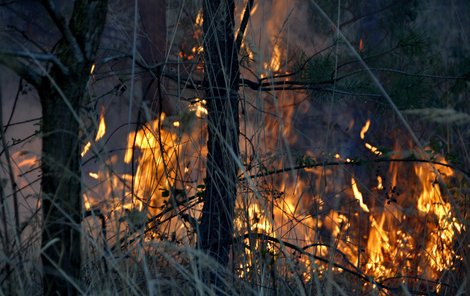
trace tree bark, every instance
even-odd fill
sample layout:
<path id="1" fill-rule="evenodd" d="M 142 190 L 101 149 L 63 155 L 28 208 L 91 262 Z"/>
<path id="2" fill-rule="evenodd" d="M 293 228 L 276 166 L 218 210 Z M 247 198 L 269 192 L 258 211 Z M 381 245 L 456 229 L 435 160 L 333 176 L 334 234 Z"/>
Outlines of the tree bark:
<path id="1" fill-rule="evenodd" d="M 43 223 L 42 241 L 43 285 L 44 295 L 76 295 L 79 291 L 79 285 L 81 261 L 80 243 L 81 237 L 81 183 L 80 166 L 79 115 L 81 100 L 84 95 L 89 78 L 91 66 L 97 50 L 105 22 L 107 7 L 107 0 L 76 0 L 72 16 L 68 24 L 61 24 L 61 18 L 54 15 L 54 8 L 45 2 L 45 6 L 54 21 L 62 33 L 63 37 L 59 42 L 54 53 L 57 58 L 66 68 L 53 65 L 48 73 L 37 87 L 41 102 L 43 113 L 42 130 L 43 136 L 42 159 L 42 199 Z"/>
<path id="2" fill-rule="evenodd" d="M 237 192 L 237 181 L 239 150 L 238 140 L 239 130 L 238 107 L 238 91 L 239 69 L 237 50 L 234 35 L 234 0 L 203 0 L 203 6 L 204 22 L 203 26 L 204 40 L 204 57 L 206 97 L 208 113 L 207 123 L 208 127 L 208 152 L 207 159 L 206 190 L 199 233 L 199 246 L 223 266 L 228 265 L 230 247 L 233 236 L 233 227 L 234 209 Z"/>

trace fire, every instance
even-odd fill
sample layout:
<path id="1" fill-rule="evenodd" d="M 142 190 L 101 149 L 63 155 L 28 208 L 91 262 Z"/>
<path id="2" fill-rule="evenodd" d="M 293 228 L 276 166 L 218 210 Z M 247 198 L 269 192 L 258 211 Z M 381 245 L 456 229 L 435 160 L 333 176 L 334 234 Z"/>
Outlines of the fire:
<path id="1" fill-rule="evenodd" d="M 362 128 L 360 132 L 360 139 L 364 140 L 365 136 L 365 135 L 369 129 L 371 121 L 369 120 L 371 119 L 368 119 L 365 124 Z"/>
<path id="2" fill-rule="evenodd" d="M 195 113 L 198 118 L 202 118 L 208 115 L 208 111 L 206 107 L 204 106 L 207 104 L 206 100 L 198 98 L 196 98 L 193 103 L 189 106 L 189 110 Z"/>
<path id="3" fill-rule="evenodd" d="M 32 157 L 26 158 L 19 161 L 17 165 L 18 165 L 19 168 L 30 167 L 31 167 L 39 162 L 38 161 L 37 157 L 33 156 Z M 14 153 L 14 157 L 17 157 L 16 153 L 15 155 Z"/>
<path id="4" fill-rule="evenodd" d="M 99 178 L 99 174 L 97 173 L 91 172 L 90 171 L 88 175 L 92 178 L 94 179 L 98 179 Z"/>
<path id="5" fill-rule="evenodd" d="M 270 71 L 273 72 L 277 72 L 280 70 L 281 62 L 281 52 L 280 48 L 278 44 L 274 44 L 272 53 L 271 60 L 269 63 L 265 63 L 264 66 L 265 69 Z"/>
<path id="6" fill-rule="evenodd" d="M 362 38 L 360 38 L 359 43 L 359 51 L 362 52 L 364 51 L 364 43 Z"/>
<path id="7" fill-rule="evenodd" d="M 91 142 L 89 142 L 91 141 L 87 142 L 83 148 L 81 153 L 81 157 L 84 157 L 91 147 Z"/>
<path id="8" fill-rule="evenodd" d="M 84 192 L 83 197 L 83 198 L 85 209 L 86 210 L 90 210 L 91 208 L 91 204 L 87 195 Z"/>
<path id="9" fill-rule="evenodd" d="M 430 165 L 423 164 L 416 165 L 414 169 L 416 174 L 421 181 L 422 190 L 417 201 L 417 208 L 423 216 L 431 218 L 430 222 L 434 227 L 434 231 L 430 232 L 426 246 L 426 256 L 431 267 L 438 271 L 443 271 L 451 267 L 454 260 L 455 254 L 452 248 L 454 238 L 464 227 L 462 224 L 457 222 L 456 218 L 452 216 L 452 210 L 450 202 L 445 202 L 434 173 L 431 169 Z M 443 174 L 450 177 L 453 173 L 448 167 L 443 168 L 439 168 L 441 172 L 438 174 Z M 440 159 L 440 162 L 446 163 L 444 159 Z"/>
<path id="10" fill-rule="evenodd" d="M 99 140 L 105 135 L 106 131 L 106 126 L 104 118 L 104 108 L 102 108 L 102 110 L 100 113 L 100 117 L 98 129 L 96 134 L 95 141 L 97 141 Z"/>
<path id="11" fill-rule="evenodd" d="M 92 75 L 95 69 L 95 64 L 92 64 L 90 71 L 90 75 Z"/>
<path id="12" fill-rule="evenodd" d="M 383 190 L 384 188 L 383 184 L 383 180 L 381 176 L 378 175 L 377 178 L 377 189 L 379 190 Z"/>
<path id="13" fill-rule="evenodd" d="M 368 119 L 365 124 L 362 128 L 360 132 L 360 137 L 363 141 L 365 139 L 365 135 L 369 129 L 370 127 L 371 122 L 370 119 Z M 364 143 L 365 147 L 373 153 L 378 156 L 382 155 L 382 152 L 377 148 L 366 142 Z"/>
<path id="14" fill-rule="evenodd" d="M 363 200 L 363 196 L 359 189 L 358 189 L 356 180 L 352 177 L 351 180 L 352 188 L 354 193 L 354 197 L 358 200 L 360 207 L 366 212 L 370 212 L 369 209 L 366 204 L 364 204 Z"/>
<path id="15" fill-rule="evenodd" d="M 178 185 L 169 180 L 176 180 L 178 169 L 176 158 L 180 150 L 180 138 L 172 132 L 161 128 L 165 121 L 166 114 L 162 113 L 160 118 L 146 124 L 139 130 L 129 134 L 127 142 L 128 148 L 124 157 L 124 162 L 128 164 L 132 162 L 135 153 L 135 149 L 139 149 L 139 154 L 135 173 L 133 177 L 134 189 L 132 196 L 133 201 L 142 211 L 146 211 L 150 215 L 155 215 L 159 213 L 164 201 L 163 189 L 172 194 L 171 189 Z"/>
<path id="16" fill-rule="evenodd" d="M 196 26 L 201 27 L 202 27 L 204 19 L 203 18 L 203 11 L 201 10 L 199 10 L 196 16 L 195 23 Z"/>
<path id="17" fill-rule="evenodd" d="M 238 214 L 234 222 L 238 234 L 262 234 L 298 245 L 301 249 L 345 267 L 354 266 L 354 270 L 377 282 L 395 277 L 404 279 L 424 276 L 432 280 L 438 280 L 441 272 L 454 266 L 453 262 L 460 259 L 452 249 L 455 239 L 465 228 L 453 215 L 453 209 L 442 193 L 434 172 L 428 164 L 414 164 L 411 169 L 395 162 L 390 162 L 387 174 L 371 174 L 369 183 L 361 177 L 361 187 L 357 183 L 358 177 L 327 167 L 310 168 L 256 179 L 246 190 L 241 184 L 236 209 Z M 127 149 L 123 160 L 127 164 L 134 163 L 132 175 L 122 174 L 108 181 L 106 194 L 117 200 L 115 191 L 119 191 L 125 196 L 115 208 L 120 208 L 147 218 L 161 213 L 170 200 L 181 200 L 193 194 L 203 194 L 204 189 L 189 184 L 195 165 L 189 162 L 179 160 L 180 155 L 193 155 L 188 147 L 198 141 L 185 139 L 181 132 L 188 123 L 181 117 L 177 120 L 168 120 L 163 112 L 160 118 L 146 123 L 127 136 Z M 242 151 L 249 158 L 265 157 L 266 163 L 276 163 L 271 167 L 260 166 L 259 172 L 264 173 L 293 163 L 284 159 L 284 146 L 295 146 L 297 140 L 295 118 L 298 113 L 292 105 L 296 98 L 284 92 L 277 92 L 268 113 L 276 115 L 261 122 L 266 125 L 262 136 L 248 123 L 244 135 L 251 140 L 255 151 Z M 283 253 L 270 241 L 245 238 L 244 262 L 240 263 L 240 276 L 244 277 L 255 270 L 255 257 L 262 253 Z M 281 70 L 282 48 L 274 42 L 270 59 L 261 62 L 262 78 Z M 321 278 L 328 265 L 308 257 L 302 257 L 299 261 L 305 271 L 301 273 L 305 281 L 311 280 L 313 272 L 318 272 Z M 202 118 L 208 115 L 207 100 L 196 98 L 187 106 L 193 117 Z M 359 132 L 359 138 L 368 150 L 378 156 L 383 154 L 379 149 L 366 141 L 366 135 L 372 125 L 369 118 Z M 202 47 L 190 44 L 191 53 L 179 52 L 181 57 L 189 60 L 202 53 Z M 348 168 L 355 162 L 355 158 L 341 158 L 342 153 L 328 154 L 328 159 L 343 160 Z M 96 142 L 105 134 L 104 116 L 101 112 Z M 195 20 L 196 31 L 201 29 L 203 22 L 202 11 L 198 11 Z M 451 169 L 438 167 L 439 172 L 446 177 L 454 175 Z M 105 173 L 101 171 L 88 174 L 93 179 L 102 179 Z M 184 223 L 180 221 L 171 225 L 173 230 L 182 229 Z M 313 152 L 307 151 L 308 158 L 315 164 L 316 156 Z M 83 149 L 82 156 L 90 149 L 92 143 L 88 142 Z M 90 207 L 89 196 L 84 196 L 86 209 Z M 359 43 L 359 51 L 365 50 L 362 38 Z M 406 192 L 398 192 L 404 182 L 406 186 Z M 343 269 L 334 267 L 331 271 L 340 273 Z M 404 169 L 414 174 L 404 176 Z M 397 144 L 393 150 L 400 150 Z"/>

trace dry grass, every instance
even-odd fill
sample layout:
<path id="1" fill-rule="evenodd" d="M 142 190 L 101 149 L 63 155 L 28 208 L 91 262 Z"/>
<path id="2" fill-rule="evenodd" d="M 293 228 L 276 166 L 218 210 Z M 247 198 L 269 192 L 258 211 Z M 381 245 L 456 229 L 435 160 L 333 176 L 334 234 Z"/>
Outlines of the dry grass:
<path id="1" fill-rule="evenodd" d="M 129 75 L 129 62 L 121 72 L 106 64 L 95 71 L 95 81 L 90 84 L 90 98 L 98 98 L 90 104 L 107 106 L 108 132 L 102 141 L 96 141 L 83 163 L 83 189 L 93 206 L 81 225 L 83 257 L 82 278 L 76 282 L 83 295 L 416 295 L 467 295 L 469 287 L 468 230 L 469 175 L 468 132 L 460 134 L 470 121 L 468 110 L 428 108 L 408 110 L 398 115 L 412 115 L 427 122 L 437 123 L 436 128 L 409 119 L 406 123 L 425 144 L 434 136 L 445 141 L 446 146 L 461 152 L 461 171 L 455 169 L 453 177 L 435 173 L 433 184 L 442 190 L 441 200 L 453 204 L 447 218 L 457 217 L 464 229 L 455 235 L 452 247 L 455 252 L 455 259 L 436 275 L 432 273 L 430 260 L 426 255 L 426 230 L 436 224 L 436 215 L 422 215 L 414 208 L 403 206 L 404 212 L 416 215 L 416 228 L 423 233 L 424 242 L 413 245 L 422 253 L 413 258 L 413 264 L 422 264 L 420 273 L 407 272 L 407 268 L 417 271 L 415 266 L 393 266 L 394 275 L 376 276 L 365 266 L 369 255 L 365 250 L 372 223 L 367 222 L 373 215 L 366 214 L 358 205 L 351 188 L 351 176 L 357 177 L 366 204 L 377 209 L 373 214 L 391 211 L 386 205 L 400 199 L 392 187 L 394 163 L 377 161 L 363 146 L 358 134 L 368 116 L 375 111 L 369 103 L 359 104 L 347 95 L 336 93 L 323 102 L 315 101 L 307 92 L 241 90 L 241 126 L 238 195 L 235 222 L 235 237 L 229 266 L 220 266 L 209 256 L 197 249 L 197 221 L 200 217 L 206 147 L 206 126 L 195 98 L 204 96 L 190 87 L 202 77 L 197 67 L 202 57 L 195 54 L 192 60 L 181 59 L 174 62 L 184 40 L 188 50 L 202 40 L 185 38 L 189 32 L 202 29 L 187 19 L 198 15 L 196 2 L 184 8 L 179 1 L 170 1 L 174 9 L 169 12 L 170 29 L 165 71 L 180 78 L 192 75 L 185 85 L 168 79 L 160 89 L 173 110 L 162 123 L 164 132 L 150 123 L 157 116 L 140 100 L 141 80 L 138 64 Z M 39 164 L 21 165 L 15 157 L 15 181 L 9 177 L 5 158 L 2 154 L 2 191 L 0 231 L 0 295 L 41 295 L 40 237 L 41 225 L 38 182 L 22 188 L 18 197 L 23 231 L 20 240 L 14 236 L 13 183 L 28 185 L 33 179 L 30 170 Z M 417 145 L 408 145 L 412 136 L 397 126 L 401 124 L 390 107 L 374 124 L 378 127 L 370 132 L 368 141 L 391 150 L 383 157 L 406 155 L 405 160 L 422 152 Z M 288 70 L 294 50 L 290 47 L 282 48 L 279 72 L 274 73 L 262 64 L 271 60 L 273 44 L 265 40 L 259 45 L 253 36 L 247 42 L 257 54 L 257 62 L 247 64 L 259 75 L 264 74 L 267 82 L 275 80 L 274 76 Z M 275 41 L 282 45 L 293 43 L 298 36 L 286 29 L 291 14 L 279 4 L 271 6 L 266 24 Z M 404 164 L 399 168 L 397 191 L 414 199 L 421 186 L 411 166 Z M 145 139 L 157 138 L 157 145 L 135 149 L 133 164 L 124 162 L 124 149 L 139 147 L 128 133 L 138 134 L 140 128 Z M 122 36 L 132 37 L 125 18 L 114 9 L 110 18 L 125 29 L 118 31 Z M 92 136 L 98 124 L 96 107 L 82 120 Z M 123 85 L 132 85 L 131 90 L 119 95 L 114 85 L 118 76 Z M 134 61 L 139 59 L 134 46 L 123 45 L 119 50 L 133 53 Z M 380 174 L 389 189 L 379 191 L 375 180 Z M 218 286 L 208 284 L 209 270 L 220 278 Z M 147 176 L 136 174 L 145 159 Z M 351 165 L 348 156 L 365 162 L 362 166 Z M 351 262 L 350 249 L 360 254 L 356 262 Z M 407 224 L 403 232 L 416 233 L 413 224 Z M 141 112 L 140 117 L 125 108 L 126 104 Z M 9 145 L 2 145 L 13 153 L 23 150 Z M 91 179 L 87 173 L 99 171 L 99 179 Z M 398 256 L 387 258 L 386 266 L 393 265 Z M 257 25 L 263 17 L 254 15 L 253 26 Z M 347 54 L 337 48 L 330 54 Z M 437 153 L 433 153 L 427 161 L 437 160 Z M 434 173 L 445 168 L 436 164 Z M 448 127 L 445 131 L 438 130 L 442 124 Z"/>

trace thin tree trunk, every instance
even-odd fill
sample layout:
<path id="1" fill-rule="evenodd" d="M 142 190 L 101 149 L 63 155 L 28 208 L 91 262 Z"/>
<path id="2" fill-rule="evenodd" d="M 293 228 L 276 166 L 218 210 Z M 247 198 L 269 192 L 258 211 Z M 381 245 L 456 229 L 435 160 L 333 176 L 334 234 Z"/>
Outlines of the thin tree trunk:
<path id="1" fill-rule="evenodd" d="M 57 58 L 65 68 L 54 65 L 38 87 L 43 113 L 42 130 L 43 136 L 42 159 L 42 206 L 44 222 L 42 237 L 42 251 L 44 295 L 78 295 L 81 261 L 80 243 L 81 237 L 81 192 L 79 124 L 79 111 L 81 100 L 85 93 L 91 66 L 97 50 L 101 34 L 104 28 L 107 6 L 107 0 L 76 0 L 74 6 L 73 14 L 69 23 L 60 28 L 63 38 L 58 44 L 54 53 Z M 46 3 L 45 6 L 57 26 L 62 26 L 60 17 L 55 18 L 54 7 Z"/>
<path id="2" fill-rule="evenodd" d="M 234 38 L 234 0 L 203 0 L 204 22 L 203 26 L 204 38 L 204 56 L 206 95 L 208 114 L 208 150 L 207 161 L 206 190 L 199 233 L 199 246 L 218 261 L 223 266 L 227 266 L 233 234 L 233 223 L 236 194 L 239 150 L 238 141 L 239 130 L 238 109 L 238 87 L 239 69 L 236 44 Z"/>

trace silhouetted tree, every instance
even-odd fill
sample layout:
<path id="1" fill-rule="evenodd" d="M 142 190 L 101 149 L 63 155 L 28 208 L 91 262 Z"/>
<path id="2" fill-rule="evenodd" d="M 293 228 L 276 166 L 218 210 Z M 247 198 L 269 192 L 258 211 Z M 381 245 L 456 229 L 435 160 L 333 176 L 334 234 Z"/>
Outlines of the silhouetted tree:
<path id="1" fill-rule="evenodd" d="M 19 52 L 1 53 L 0 62 L 34 85 L 40 97 L 43 115 L 41 130 L 43 136 L 42 157 L 42 209 L 43 215 L 42 252 L 44 295 L 73 295 L 78 294 L 81 260 L 80 247 L 81 231 L 80 227 L 82 210 L 80 170 L 80 150 L 79 131 L 80 127 L 79 108 L 89 80 L 90 72 L 98 47 L 105 22 L 107 10 L 107 0 L 78 0 L 74 2 L 73 10 L 69 21 L 52 0 L 42 0 L 41 4 L 56 28 L 61 34 L 61 38 L 49 52 L 23 54 Z"/>
<path id="2" fill-rule="evenodd" d="M 237 51 L 234 35 L 234 1 L 219 0 L 215 1 L 204 0 L 203 5 L 204 22 L 203 26 L 204 42 L 204 62 L 205 76 L 204 80 L 208 113 L 207 121 L 208 129 L 208 150 L 207 161 L 206 190 L 200 227 L 199 246 L 225 267 L 228 262 L 229 251 L 233 235 L 233 223 L 236 194 L 239 149 L 238 144 L 239 127 L 237 94 L 238 90 L 239 70 Z"/>

